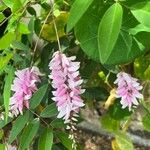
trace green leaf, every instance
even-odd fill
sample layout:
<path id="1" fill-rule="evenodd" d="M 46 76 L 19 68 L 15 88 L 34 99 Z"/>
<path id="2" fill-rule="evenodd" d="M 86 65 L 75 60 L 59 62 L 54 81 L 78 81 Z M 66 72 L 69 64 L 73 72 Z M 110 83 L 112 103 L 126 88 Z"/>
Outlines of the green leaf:
<path id="1" fill-rule="evenodd" d="M 6 118 L 6 122 L 7 122 L 9 110 L 9 105 L 11 93 L 11 86 L 14 76 L 14 69 L 12 68 L 10 68 L 8 72 L 8 74 L 5 79 L 4 91 L 3 95 L 4 99 L 5 115 L 7 116 L 5 116 Z"/>
<path id="2" fill-rule="evenodd" d="M 124 133 L 120 132 L 116 132 L 118 133 L 115 133 L 116 141 L 120 149 L 121 150 L 134 150 L 134 148 L 132 142 L 128 136 Z"/>
<path id="3" fill-rule="evenodd" d="M 48 84 L 46 84 L 44 85 L 38 89 L 38 91 L 34 93 L 34 94 L 30 100 L 30 105 L 29 105 L 31 109 L 35 109 L 40 103 L 45 95 L 48 87 Z"/>
<path id="4" fill-rule="evenodd" d="M 150 64 L 150 56 L 148 55 L 146 56 L 142 56 L 138 58 L 134 61 L 134 71 L 137 77 L 138 77 L 143 80 L 150 80 L 150 75 L 149 77 L 150 70 L 149 72 Z"/>
<path id="5" fill-rule="evenodd" d="M 19 41 L 15 41 L 13 42 L 12 43 L 12 47 L 16 49 L 21 50 L 28 51 L 29 49 L 30 48 L 21 42 Z"/>
<path id="6" fill-rule="evenodd" d="M 8 142 L 11 144 L 16 138 L 17 136 L 22 130 L 28 121 L 29 117 L 29 111 L 26 111 L 26 113 L 22 115 L 21 115 L 16 119 L 14 123 L 11 131 L 10 134 Z"/>
<path id="7" fill-rule="evenodd" d="M 30 143 L 31 143 L 37 132 L 39 127 L 39 121 L 38 120 L 34 120 L 28 124 L 25 128 L 21 136 L 20 141 L 19 150 L 24 150 L 28 148 Z"/>
<path id="8" fill-rule="evenodd" d="M 68 150 L 72 150 L 72 140 L 68 138 L 70 136 L 66 133 L 62 132 L 55 132 L 56 135 L 61 142 Z"/>
<path id="9" fill-rule="evenodd" d="M 128 108 L 124 109 L 122 109 L 119 98 L 112 106 L 111 105 L 108 111 L 110 116 L 114 119 L 116 120 L 120 120 L 120 121 L 124 119 L 126 117 L 131 115 L 133 113 L 129 111 Z"/>
<path id="10" fill-rule="evenodd" d="M 28 7 L 27 10 L 30 14 L 36 16 L 36 12 L 34 8 L 32 7 Z"/>
<path id="11" fill-rule="evenodd" d="M 57 115 L 58 113 L 57 108 L 55 103 L 53 103 L 45 107 L 43 111 L 41 112 L 40 116 L 44 118 L 49 118 Z"/>
<path id="12" fill-rule="evenodd" d="M 146 26 L 150 27 L 150 20 L 149 22 L 150 18 L 150 2 L 146 1 L 148 2 L 141 2 L 136 4 L 132 6 L 131 11 L 135 18 L 142 24 Z"/>
<path id="13" fill-rule="evenodd" d="M 101 87 L 90 87 L 92 88 L 87 88 L 83 95 L 83 97 L 89 100 L 95 100 L 99 101 L 104 100 L 109 96 L 109 94 L 106 89 L 105 89 Z"/>
<path id="14" fill-rule="evenodd" d="M 99 60 L 98 43 L 97 36 L 99 23 L 102 16 L 105 11 L 106 8 L 103 5 L 102 0 L 95 0 L 82 17 L 79 21 L 75 27 L 75 35 L 83 51 L 91 58 L 95 60 Z"/>
<path id="15" fill-rule="evenodd" d="M 82 16 L 86 11 L 93 1 L 94 0 L 76 0 L 73 4 L 70 11 L 70 15 L 67 22 L 67 32 L 69 32 L 76 24 Z"/>
<path id="16" fill-rule="evenodd" d="M 12 8 L 14 3 L 14 1 L 7 0 L 3 0 L 4 4 L 10 8 Z"/>
<path id="17" fill-rule="evenodd" d="M 0 24 L 5 18 L 5 17 L 3 13 L 1 11 L 0 13 Z"/>
<path id="18" fill-rule="evenodd" d="M 9 47 L 11 43 L 14 39 L 15 38 L 14 33 L 10 32 L 6 33 L 0 40 L 0 50 L 3 50 Z"/>
<path id="19" fill-rule="evenodd" d="M 109 116 L 111 115 L 105 114 L 107 115 L 103 115 L 100 120 L 101 123 L 103 128 L 111 132 L 115 132 L 119 130 L 119 123 L 120 125 L 119 121 L 115 120 L 114 119 Z"/>
<path id="20" fill-rule="evenodd" d="M 0 120 L 0 129 L 1 129 L 10 123 L 13 119 L 14 118 L 8 118 L 8 119 L 7 123 L 5 120 Z"/>
<path id="21" fill-rule="evenodd" d="M 57 119 L 59 118 L 56 119 L 51 122 L 51 126 L 53 126 L 53 128 L 64 128 L 65 126 L 64 121 L 61 119 Z"/>
<path id="22" fill-rule="evenodd" d="M 19 32 L 22 34 L 29 34 L 30 32 L 27 25 L 21 22 L 20 21 L 18 28 Z"/>
<path id="23" fill-rule="evenodd" d="M 98 31 L 98 43 L 100 59 L 103 64 L 105 63 L 112 52 L 113 49 L 118 38 L 121 26 L 122 20 L 123 11 L 121 5 L 119 3 L 115 3 L 106 11 L 100 23 Z"/>
<path id="24" fill-rule="evenodd" d="M 14 54 L 10 53 L 5 56 L 0 56 L 0 72 L 3 71 L 3 70 L 7 65 L 10 60 L 13 56 L 13 55 Z"/>
<path id="25" fill-rule="evenodd" d="M 20 0 L 13 0 L 13 4 L 12 11 L 14 13 L 21 9 L 23 5 L 22 4 Z"/>
<path id="26" fill-rule="evenodd" d="M 38 150 L 51 150 L 52 149 L 53 139 L 53 133 L 51 129 L 47 128 L 46 128 L 42 135 L 40 137 L 38 144 Z"/>
<path id="27" fill-rule="evenodd" d="M 148 114 L 144 116 L 142 120 L 143 126 L 144 124 L 144 129 L 150 132 L 150 115 Z"/>
<path id="28" fill-rule="evenodd" d="M 129 29 L 129 32 L 133 35 L 135 35 L 140 32 L 150 32 L 150 28 L 142 24 L 138 24 L 136 27 L 132 28 Z"/>
<path id="29" fill-rule="evenodd" d="M 5 145 L 6 144 L 0 144 L 0 150 L 6 150 L 5 147 L 6 149 Z"/>

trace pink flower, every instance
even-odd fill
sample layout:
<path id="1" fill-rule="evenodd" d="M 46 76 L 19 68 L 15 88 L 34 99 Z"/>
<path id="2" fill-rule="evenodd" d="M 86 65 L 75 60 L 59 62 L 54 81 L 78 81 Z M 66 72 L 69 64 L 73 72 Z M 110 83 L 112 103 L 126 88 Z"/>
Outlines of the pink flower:
<path id="1" fill-rule="evenodd" d="M 118 84 L 118 87 L 116 92 L 117 98 L 121 98 L 121 102 L 120 102 L 122 105 L 123 110 L 124 108 L 129 107 L 129 110 L 131 110 L 132 105 L 137 105 L 139 104 L 138 99 L 143 99 L 143 95 L 138 91 L 142 90 L 143 87 L 141 86 L 140 85 L 137 81 L 138 79 L 132 77 L 128 74 L 123 72 L 121 72 L 117 74 L 117 78 L 115 82 L 113 83 Z"/>
<path id="2" fill-rule="evenodd" d="M 14 91 L 14 95 L 10 98 L 10 111 L 11 111 L 13 115 L 17 116 L 19 113 L 20 112 L 22 114 L 23 107 L 29 108 L 29 100 L 32 96 L 32 95 L 37 89 L 36 83 L 39 82 L 40 82 L 39 75 L 41 75 L 38 68 L 36 67 L 31 67 L 33 68 L 28 68 L 21 70 L 16 71 L 15 74 L 16 76 L 14 80 L 12 85 L 11 90 Z"/>
<path id="3" fill-rule="evenodd" d="M 61 52 L 58 51 L 54 53 L 53 58 L 50 63 L 49 65 L 51 72 L 50 76 L 49 76 L 52 80 L 52 87 L 56 90 L 52 92 L 54 96 L 53 99 L 57 104 L 57 106 L 59 113 L 57 117 L 59 118 L 63 118 L 66 122 L 72 114 L 73 113 L 78 113 L 80 107 L 83 107 L 84 105 L 83 101 L 80 96 L 84 91 L 85 90 L 81 89 L 81 85 L 83 82 L 83 81 L 80 76 L 78 70 L 80 66 L 80 63 L 78 62 L 73 62 L 76 58 L 75 56 L 71 57 L 66 57 L 66 55 L 61 53 Z"/>

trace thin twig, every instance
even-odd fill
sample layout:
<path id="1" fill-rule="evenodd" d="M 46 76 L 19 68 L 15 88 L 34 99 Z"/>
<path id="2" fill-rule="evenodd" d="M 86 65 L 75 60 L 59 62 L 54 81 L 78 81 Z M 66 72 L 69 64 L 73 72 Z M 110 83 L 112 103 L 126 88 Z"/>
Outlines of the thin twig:
<path id="1" fill-rule="evenodd" d="M 44 26 L 46 23 L 52 11 L 52 9 L 51 9 L 45 19 L 41 28 L 40 32 L 38 36 L 38 38 L 35 44 L 34 51 L 33 49 L 33 54 L 31 62 L 31 66 L 33 66 L 35 53 L 37 49 L 38 43 L 40 39 L 42 32 L 44 28 Z"/>
<path id="2" fill-rule="evenodd" d="M 49 127 L 49 124 L 42 118 L 40 117 L 42 116 L 40 116 L 36 113 L 30 109 L 28 110 L 35 115 L 44 123 Z"/>
<path id="3" fill-rule="evenodd" d="M 58 45 L 59 51 L 63 52 L 62 51 L 61 49 L 60 42 L 58 33 L 57 26 L 55 20 L 54 14 L 52 14 L 52 17 L 55 31 Z M 51 8 L 54 8 L 54 4 L 53 7 Z M 54 11 L 53 10 L 53 12 L 54 12 Z"/>

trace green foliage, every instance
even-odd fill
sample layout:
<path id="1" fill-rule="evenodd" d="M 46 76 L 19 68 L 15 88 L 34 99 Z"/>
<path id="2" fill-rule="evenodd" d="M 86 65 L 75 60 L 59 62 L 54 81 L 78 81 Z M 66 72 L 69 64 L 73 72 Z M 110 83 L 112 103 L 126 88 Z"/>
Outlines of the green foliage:
<path id="1" fill-rule="evenodd" d="M 150 2 L 146 1 L 148 2 L 141 2 L 134 5 L 132 7 L 131 11 L 132 13 L 139 22 L 146 26 L 150 27 L 150 21 L 149 23 L 150 15 Z"/>
<path id="2" fill-rule="evenodd" d="M 36 118 L 35 120 L 31 121 L 25 128 L 22 134 L 20 139 L 20 143 L 19 150 L 24 150 L 28 148 L 30 143 L 31 143 L 37 132 L 39 127 L 39 122 Z"/>
<path id="3" fill-rule="evenodd" d="M 49 118 L 57 115 L 58 111 L 57 110 L 56 104 L 54 103 L 51 104 L 46 106 L 42 112 L 41 112 L 40 116 L 44 118 Z"/>
<path id="4" fill-rule="evenodd" d="M 5 149 L 5 143 L 18 143 L 17 149 L 23 150 L 28 149 L 51 150 L 72 150 L 72 140 L 68 138 L 68 131 L 63 132 L 67 125 L 62 118 L 60 119 L 57 118 L 58 112 L 57 104 L 52 100 L 54 87 L 50 87 L 52 82 L 49 78 L 50 72 L 48 64 L 52 58 L 54 52 L 59 49 L 58 43 L 63 51 L 67 56 L 76 56 L 76 60 L 80 62 L 80 72 L 84 82 L 82 86 L 85 91 L 81 96 L 84 101 L 85 105 L 90 103 L 94 112 L 98 112 L 101 123 L 101 127 L 113 134 L 115 138 L 112 142 L 112 146 L 114 150 L 133 150 L 133 145 L 125 131 L 135 111 L 129 112 L 128 108 L 122 109 L 119 98 L 115 100 L 115 94 L 109 97 L 110 90 L 117 89 L 113 82 L 116 80 L 116 74 L 120 71 L 125 71 L 141 80 L 143 88 L 144 98 L 149 102 L 148 94 L 147 90 L 150 78 L 150 20 L 150 2 L 141 0 L 105 0 L 55 0 L 52 7 L 49 0 L 30 1 L 26 0 L 3 0 L 0 5 L 0 90 L 0 141 L 1 139 L 0 149 Z M 14 93 L 10 88 L 13 82 L 14 70 L 19 70 L 32 67 L 37 66 L 41 73 L 40 80 L 42 81 L 37 85 L 38 89 L 29 100 L 29 110 L 23 106 L 23 114 L 10 118 L 8 114 L 12 112 L 9 110 L 10 98 Z M 147 113 L 143 118 L 142 122 L 145 129 L 150 133 L 149 114 L 149 104 L 145 108 Z M 113 97 L 109 108 L 103 107 L 106 99 Z M 81 144 L 81 147 L 76 149 L 84 149 Z M 6 120 L 2 120 L 4 114 Z M 78 122 L 82 119 L 79 117 Z M 55 21 L 56 27 L 54 26 Z"/>
<path id="5" fill-rule="evenodd" d="M 101 123 L 103 128 L 111 132 L 115 132 L 119 130 L 120 122 L 110 117 L 110 115 L 106 114 L 107 115 L 103 115 L 100 120 Z"/>
<path id="6" fill-rule="evenodd" d="M 8 74 L 5 79 L 4 94 L 3 93 L 4 101 L 5 111 L 6 117 L 5 115 L 6 119 L 5 117 L 6 121 L 7 122 L 9 110 L 9 105 L 11 94 L 11 85 L 13 80 L 14 74 L 14 68 L 11 67 L 10 69 L 9 67 Z"/>
<path id="7" fill-rule="evenodd" d="M 3 50 L 9 47 L 11 43 L 14 39 L 15 35 L 14 37 L 14 33 L 9 32 L 5 34 L 0 40 L 0 50 Z"/>
<path id="8" fill-rule="evenodd" d="M 47 128 L 46 128 L 43 133 L 40 137 L 38 145 L 38 150 L 51 150 L 52 149 L 53 139 L 53 133 L 51 129 Z"/>
<path id="9" fill-rule="evenodd" d="M 150 133 L 150 115 L 148 114 L 144 116 L 142 120 L 142 122 L 144 126 L 145 130 L 149 131 Z"/>
<path id="10" fill-rule="evenodd" d="M 120 149 L 121 150 L 128 150 L 126 149 L 130 150 L 134 150 L 134 148 L 132 142 L 128 136 L 124 133 L 120 132 L 117 132 L 115 137 L 118 145 Z"/>
<path id="11" fill-rule="evenodd" d="M 93 1 L 94 0 L 85 0 L 87 1 L 80 0 L 76 0 L 72 6 L 70 11 L 70 15 L 67 22 L 67 32 L 69 32 L 76 24 L 82 16 L 86 11 L 90 5 Z"/>
<path id="12" fill-rule="evenodd" d="M 61 142 L 68 150 L 72 150 L 72 141 L 73 140 L 69 139 L 68 138 L 69 135 L 67 133 L 63 132 L 55 132 L 56 135 Z"/>
<path id="13" fill-rule="evenodd" d="M 107 63 L 108 58 L 112 52 L 113 49 L 118 38 L 119 33 L 120 31 L 122 20 L 122 16 L 123 12 L 121 4 L 115 3 L 107 10 L 102 18 L 102 19 L 99 26 L 98 33 L 98 45 L 100 57 L 100 59 L 103 64 Z"/>
<path id="14" fill-rule="evenodd" d="M 25 126 L 28 121 L 29 117 L 29 111 L 26 111 L 26 113 L 18 117 L 13 124 L 13 125 L 12 129 L 10 133 L 8 142 L 11 143 L 15 140 L 18 135 Z"/>
<path id="15" fill-rule="evenodd" d="M 32 97 L 30 101 L 30 107 L 31 109 L 35 109 L 40 103 L 45 95 L 48 87 L 48 84 L 43 85 L 40 89 L 39 87 L 39 89 Z"/>

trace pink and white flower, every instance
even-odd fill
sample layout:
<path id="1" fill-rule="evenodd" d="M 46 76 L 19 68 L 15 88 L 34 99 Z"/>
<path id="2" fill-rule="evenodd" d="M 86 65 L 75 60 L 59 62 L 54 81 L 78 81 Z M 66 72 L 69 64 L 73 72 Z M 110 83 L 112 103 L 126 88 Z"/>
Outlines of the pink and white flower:
<path id="1" fill-rule="evenodd" d="M 123 109 L 127 107 L 128 107 L 130 111 L 132 106 L 132 105 L 136 105 L 135 106 L 139 104 L 138 99 L 143 99 L 143 95 L 140 93 L 140 89 L 141 91 L 143 87 L 138 82 L 137 83 L 138 79 L 131 77 L 132 76 L 124 72 L 121 72 L 117 74 L 117 78 L 115 82 L 114 83 L 118 85 L 118 87 L 116 93 L 117 98 L 121 98 L 120 104 L 121 102 L 122 106 Z"/>
<path id="2" fill-rule="evenodd" d="M 22 113 L 24 106 L 27 108 L 29 108 L 29 100 L 32 96 L 32 95 L 37 89 L 36 83 L 39 82 L 40 82 L 40 78 L 38 77 L 42 74 L 38 71 L 40 70 L 36 67 L 31 67 L 33 68 L 28 68 L 21 70 L 17 70 L 15 73 L 16 76 L 11 87 L 11 89 L 14 93 L 14 94 L 10 99 L 10 110 L 12 114 L 16 116 L 20 113 L 22 114 Z"/>
<path id="3" fill-rule="evenodd" d="M 56 102 L 59 113 L 57 117 L 59 118 L 63 118 L 66 122 L 69 119 L 73 112 L 74 113 L 78 113 L 80 107 L 83 107 L 84 105 L 83 101 L 80 96 L 84 91 L 85 90 L 81 88 L 81 84 L 84 83 L 79 74 L 79 70 L 80 64 L 79 62 L 75 62 L 73 61 L 77 58 L 74 56 L 70 57 L 66 57 L 66 55 L 58 51 L 53 54 L 53 57 L 49 65 L 51 72 L 50 76 L 49 76 L 52 81 L 52 87 L 56 90 L 52 92 L 54 96 L 53 99 Z"/>

